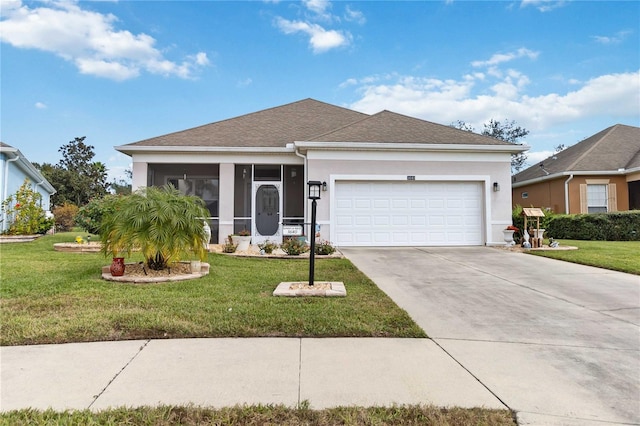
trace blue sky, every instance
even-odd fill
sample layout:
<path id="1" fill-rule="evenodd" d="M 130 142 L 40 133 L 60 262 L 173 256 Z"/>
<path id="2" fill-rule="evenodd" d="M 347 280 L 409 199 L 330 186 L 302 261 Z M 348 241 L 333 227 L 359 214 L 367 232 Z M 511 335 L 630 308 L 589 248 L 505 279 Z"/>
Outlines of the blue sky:
<path id="1" fill-rule="evenodd" d="M 122 177 L 131 160 L 112 147 L 308 98 L 312 98 L 368 113 L 388 110 L 447 125 L 462 119 L 480 132 L 489 119 L 511 120 L 528 129 L 529 165 L 548 157 L 558 144 L 571 145 L 616 123 L 640 126 L 640 1 L 405 1 L 172 1 L 30 1 L 2 0 L 0 7 L 1 89 L 0 140 L 21 150 L 32 162 L 56 164 L 61 158 L 58 148 L 80 135 L 95 148 L 95 161 L 106 163 L 110 178 Z"/>

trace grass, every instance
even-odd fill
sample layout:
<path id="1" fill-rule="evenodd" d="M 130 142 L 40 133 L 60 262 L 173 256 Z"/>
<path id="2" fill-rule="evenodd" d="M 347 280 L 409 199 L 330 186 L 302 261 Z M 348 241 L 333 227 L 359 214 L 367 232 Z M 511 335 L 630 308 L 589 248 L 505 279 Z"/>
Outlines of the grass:
<path id="1" fill-rule="evenodd" d="M 579 250 L 552 251 L 528 251 L 530 254 L 552 258 L 570 262 L 593 266 L 623 272 L 640 275 L 640 241 L 594 241 L 572 240 L 559 240 L 560 246 L 577 246 Z"/>
<path id="2" fill-rule="evenodd" d="M 28 243 L 1 244 L 0 249 L 0 307 L 2 326 L 0 337 L 0 345 L 19 345 L 158 338 L 229 337 L 426 337 L 424 331 L 371 281 L 346 259 L 316 259 L 316 280 L 343 281 L 347 289 L 347 298 L 293 298 L 273 297 L 271 293 L 280 281 L 306 281 L 308 277 L 308 260 L 239 258 L 220 254 L 209 254 L 210 274 L 200 279 L 168 283 L 146 284 L 124 284 L 101 280 L 101 267 L 109 264 L 111 260 L 98 253 L 58 253 L 52 248 L 55 242 L 72 242 L 78 234 L 72 232 L 45 236 Z M 137 254 L 126 261 L 141 260 Z"/>
<path id="3" fill-rule="evenodd" d="M 170 425 L 174 424 L 187 425 L 281 425 L 285 426 L 312 425 L 320 426 L 345 425 L 506 425 L 516 425 L 512 413 L 506 410 L 443 408 L 423 406 L 373 407 L 369 408 L 353 407 L 344 407 L 322 410 L 311 410 L 307 408 L 292 409 L 282 406 L 263 406 L 241 406 L 219 409 L 211 409 L 189 406 L 184 407 L 170 406 L 113 409 L 95 413 L 87 410 L 58 412 L 53 411 L 23 410 L 0 414 L 0 425 L 57 425 L 61 424 L 108 425 L 124 424 L 131 425 Z"/>

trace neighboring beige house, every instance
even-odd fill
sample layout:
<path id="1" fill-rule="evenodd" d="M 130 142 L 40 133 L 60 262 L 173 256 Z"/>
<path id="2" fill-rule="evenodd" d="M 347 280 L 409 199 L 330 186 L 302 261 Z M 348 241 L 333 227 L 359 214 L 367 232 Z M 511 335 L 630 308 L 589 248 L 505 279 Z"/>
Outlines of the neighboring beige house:
<path id="1" fill-rule="evenodd" d="M 622 211 L 640 209 L 640 128 L 626 125 L 616 124 L 576 144 L 515 175 L 512 182 L 513 204 L 525 207 L 531 206 L 548 208 L 557 213 L 593 213 Z"/>
<path id="2" fill-rule="evenodd" d="M 320 237 L 339 246 L 436 246 L 504 244 L 502 230 L 511 223 L 510 157 L 529 148 L 387 111 L 369 115 L 310 99 L 281 106 L 117 147 L 118 151 L 133 157 L 133 188 L 171 184 L 185 193 L 198 195 L 204 200 L 210 212 L 209 222 L 212 229 L 212 242 L 222 242 L 228 235 L 243 229 L 250 230 L 254 244 L 269 239 L 276 242 L 300 229 L 309 234 L 310 211 L 307 184 L 311 180 L 324 182 L 317 210 Z"/>

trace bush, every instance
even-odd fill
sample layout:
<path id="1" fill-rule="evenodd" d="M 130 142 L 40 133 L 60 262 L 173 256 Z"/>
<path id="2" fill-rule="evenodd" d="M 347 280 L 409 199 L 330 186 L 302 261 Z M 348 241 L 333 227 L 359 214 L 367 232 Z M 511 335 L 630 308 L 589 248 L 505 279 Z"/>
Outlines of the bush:
<path id="1" fill-rule="evenodd" d="M 92 234 L 99 234 L 100 227 L 103 217 L 107 214 L 112 214 L 115 210 L 115 202 L 121 197 L 117 195 L 107 195 L 101 198 L 94 198 L 87 204 L 79 209 L 74 217 L 75 224 L 88 232 Z"/>
<path id="2" fill-rule="evenodd" d="M 320 240 L 315 243 L 315 254 L 320 255 L 329 255 L 333 254 L 336 250 L 334 246 L 331 245 L 331 243 L 325 240 Z"/>
<path id="3" fill-rule="evenodd" d="M 45 212 L 40 206 L 42 196 L 37 192 L 33 190 L 29 180 L 27 178 L 16 193 L 8 197 L 2 202 L 1 207 L 2 211 L 6 214 L 9 226 L 6 232 L 12 235 L 21 235 L 44 234 L 53 226 L 54 222 L 52 218 L 47 218 Z"/>
<path id="4" fill-rule="evenodd" d="M 640 211 L 591 214 L 565 215 L 557 215 L 553 216 L 546 228 L 547 235 L 556 239 L 594 240 L 617 241 L 640 241 Z"/>
<path id="5" fill-rule="evenodd" d="M 56 230 L 64 232 L 69 231 L 75 226 L 75 222 L 74 218 L 78 211 L 78 207 L 74 204 L 66 203 L 61 206 L 54 208 L 53 213 L 55 218 L 55 222 Z"/>
<path id="6" fill-rule="evenodd" d="M 165 186 L 161 188 L 155 187 L 142 188 L 130 195 L 122 196 L 115 201 L 113 213 L 105 214 L 99 232 L 102 244 L 102 250 L 105 255 L 110 253 L 116 258 L 125 253 L 129 254 L 134 250 L 140 250 L 145 259 L 145 265 L 154 271 L 168 268 L 171 263 L 179 261 L 185 256 L 197 255 L 200 260 L 205 260 L 207 255 L 205 246 L 206 236 L 202 218 L 207 216 L 208 212 L 201 198 L 182 194 L 172 186 Z"/>
<path id="7" fill-rule="evenodd" d="M 237 250 L 237 245 L 233 243 L 232 239 L 232 235 L 229 235 L 222 247 L 223 254 L 224 253 L 233 253 Z"/>
<path id="8" fill-rule="evenodd" d="M 287 239 L 282 243 L 280 247 L 286 254 L 291 255 L 299 255 L 308 251 L 310 249 L 305 242 L 301 239 L 296 237 Z"/>
<path id="9" fill-rule="evenodd" d="M 266 254 L 270 254 L 278 247 L 276 243 L 269 240 L 267 240 L 262 243 L 258 244 L 258 246 L 262 251 L 263 249 Z"/>

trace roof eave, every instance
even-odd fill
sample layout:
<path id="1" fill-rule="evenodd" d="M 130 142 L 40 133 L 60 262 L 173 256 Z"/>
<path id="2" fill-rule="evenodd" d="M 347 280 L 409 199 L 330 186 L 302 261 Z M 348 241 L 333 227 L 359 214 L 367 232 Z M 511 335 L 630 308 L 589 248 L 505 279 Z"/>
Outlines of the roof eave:
<path id="1" fill-rule="evenodd" d="M 12 159 L 18 158 L 15 161 L 21 165 L 20 168 L 30 177 L 34 184 L 42 186 L 50 195 L 54 194 L 58 191 L 51 185 L 41 173 L 24 155 L 19 149 L 11 148 L 13 149 L 3 149 L 3 152 L 6 153 L 11 154 Z"/>
<path id="2" fill-rule="evenodd" d="M 512 182 L 512 188 L 517 188 L 546 181 L 560 178 L 566 176 L 583 176 L 588 175 L 592 176 L 613 175 L 626 175 L 640 171 L 640 167 L 629 169 L 620 169 L 612 171 L 566 171 L 552 174 L 519 182 Z"/>
<path id="3" fill-rule="evenodd" d="M 527 145 L 484 145 L 462 144 L 437 144 L 415 143 L 372 142 L 349 142 L 295 141 L 294 146 L 300 150 L 305 151 L 310 149 L 319 150 L 362 150 L 385 151 L 393 150 L 400 151 L 437 151 L 474 152 L 482 151 L 489 152 L 507 152 L 513 154 L 526 151 L 531 148 Z"/>
<path id="4" fill-rule="evenodd" d="M 152 152 L 159 153 L 240 153 L 291 153 L 295 151 L 290 143 L 285 147 L 229 147 L 207 146 L 136 146 L 126 145 L 113 147 L 118 151 L 127 155 L 131 155 L 139 153 L 148 153 Z"/>

